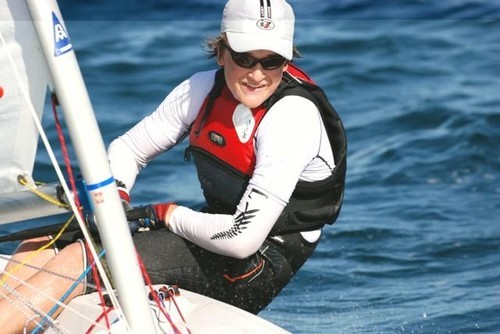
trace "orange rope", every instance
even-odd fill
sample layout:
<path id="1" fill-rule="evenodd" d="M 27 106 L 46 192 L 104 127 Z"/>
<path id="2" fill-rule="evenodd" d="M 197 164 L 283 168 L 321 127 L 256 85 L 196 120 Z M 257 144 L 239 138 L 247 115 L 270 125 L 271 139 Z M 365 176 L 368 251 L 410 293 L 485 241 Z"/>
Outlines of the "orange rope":
<path id="1" fill-rule="evenodd" d="M 232 277 L 226 274 L 223 275 L 223 277 L 231 283 L 233 283 L 239 280 L 241 280 L 251 276 L 255 273 L 262 268 L 264 261 L 261 259 L 257 266 L 252 270 L 242 275 L 236 277 Z"/>

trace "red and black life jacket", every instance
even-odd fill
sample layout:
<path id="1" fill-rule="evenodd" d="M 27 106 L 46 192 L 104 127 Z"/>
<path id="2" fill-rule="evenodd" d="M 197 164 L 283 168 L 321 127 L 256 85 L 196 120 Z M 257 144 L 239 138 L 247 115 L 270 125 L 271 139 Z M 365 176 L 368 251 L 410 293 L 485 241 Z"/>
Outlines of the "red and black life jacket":
<path id="1" fill-rule="evenodd" d="M 290 64 L 276 92 L 264 103 L 256 108 L 246 110 L 249 121 L 254 122 L 251 133 L 244 133 L 244 138 L 239 137 L 232 120 L 235 108 L 243 106 L 232 95 L 225 83 L 223 68 L 217 72 L 214 85 L 204 102 L 196 119 L 190 129 L 190 145 L 186 151 L 186 158 L 193 157 L 203 192 L 208 205 L 207 212 L 233 214 L 246 188 L 255 168 L 254 135 L 260 123 L 274 103 L 288 95 L 297 95 L 311 100 L 319 110 L 328 135 L 336 165 L 331 176 L 323 180 L 313 182 L 299 181 L 287 205 L 272 229 L 270 236 L 318 229 L 327 224 L 333 224 L 339 215 L 343 199 L 345 179 L 347 142 L 343 125 L 339 116 L 323 92 L 307 75 L 294 65 Z"/>

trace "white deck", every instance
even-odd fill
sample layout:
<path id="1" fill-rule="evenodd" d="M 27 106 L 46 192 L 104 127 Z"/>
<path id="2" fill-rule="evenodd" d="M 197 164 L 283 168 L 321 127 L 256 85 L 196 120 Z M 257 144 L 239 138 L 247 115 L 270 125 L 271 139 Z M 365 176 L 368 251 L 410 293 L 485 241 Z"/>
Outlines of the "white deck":
<path id="1" fill-rule="evenodd" d="M 175 300 L 186 322 L 184 322 L 172 301 L 165 300 L 166 310 L 180 333 L 188 333 L 188 329 L 192 334 L 199 333 L 229 333 L 233 334 L 252 333 L 290 333 L 285 330 L 264 319 L 235 307 L 190 291 L 180 289 L 180 295 Z M 103 311 L 98 294 L 93 293 L 78 297 L 71 301 L 68 308 L 61 313 L 57 320 L 64 332 L 71 333 L 85 333 L 99 317 Z M 160 327 L 157 333 L 174 333 L 172 327 L 152 301 L 151 309 Z M 127 333 L 124 324 L 119 321 L 115 322 L 119 316 L 113 311 L 109 313 L 108 318 L 112 324 L 112 333 Z M 89 333 L 108 333 L 104 319 Z M 0 270 L 4 268 L 7 261 L 0 257 Z M 59 333 L 49 328 L 45 333 Z M 162 286 L 157 285 L 153 287 L 157 290 Z"/>

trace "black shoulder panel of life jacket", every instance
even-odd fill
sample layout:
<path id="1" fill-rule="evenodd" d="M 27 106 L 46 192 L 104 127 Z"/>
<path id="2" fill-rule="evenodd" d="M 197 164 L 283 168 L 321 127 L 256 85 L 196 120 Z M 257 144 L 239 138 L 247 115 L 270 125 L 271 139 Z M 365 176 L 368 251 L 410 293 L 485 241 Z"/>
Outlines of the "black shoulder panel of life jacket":
<path id="1" fill-rule="evenodd" d="M 331 176 L 323 180 L 313 182 L 299 181 L 286 207 L 271 231 L 270 235 L 278 235 L 303 231 L 317 230 L 327 224 L 333 224 L 339 216 L 343 200 L 345 184 L 347 148 L 347 139 L 344 127 L 341 119 L 321 88 L 311 83 L 296 78 L 285 72 L 281 83 L 277 91 L 267 102 L 268 110 L 276 102 L 285 96 L 294 95 L 309 99 L 315 104 L 319 111 L 328 135 L 336 166 Z"/>

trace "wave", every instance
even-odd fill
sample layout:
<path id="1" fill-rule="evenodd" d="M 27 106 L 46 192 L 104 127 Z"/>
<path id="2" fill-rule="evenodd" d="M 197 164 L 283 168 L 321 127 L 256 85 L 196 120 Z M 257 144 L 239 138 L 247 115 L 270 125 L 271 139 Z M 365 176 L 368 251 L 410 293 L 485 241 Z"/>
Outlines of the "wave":
<path id="1" fill-rule="evenodd" d="M 345 18 L 368 19 L 438 19 L 449 18 L 460 19 L 499 18 L 499 4 L 492 2 L 488 3 L 469 0 L 459 2 L 450 0 L 436 1 L 424 1 L 413 0 L 402 2 L 395 0 L 374 3 L 373 1 L 360 0 L 322 1 L 300 0 L 302 1 L 290 1 L 294 7 L 298 19 L 332 19 Z M 168 1 L 141 1 L 129 0 L 121 1 L 119 6 L 104 3 L 97 0 L 76 0 L 69 2 L 62 2 L 60 6 L 63 13 L 68 19 L 79 19 L 83 17 L 95 20 L 119 20 L 123 19 L 134 20 L 162 20 L 181 19 L 219 20 L 226 0 L 188 0 L 180 2 Z"/>

